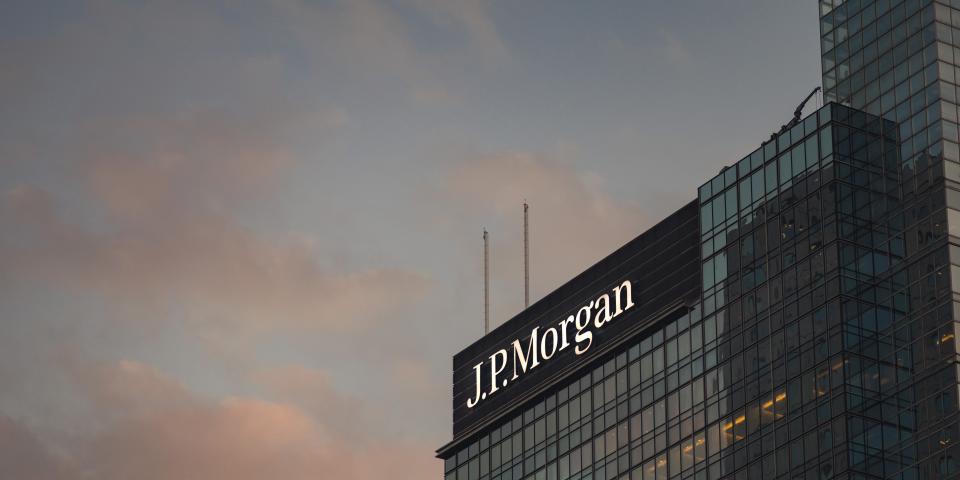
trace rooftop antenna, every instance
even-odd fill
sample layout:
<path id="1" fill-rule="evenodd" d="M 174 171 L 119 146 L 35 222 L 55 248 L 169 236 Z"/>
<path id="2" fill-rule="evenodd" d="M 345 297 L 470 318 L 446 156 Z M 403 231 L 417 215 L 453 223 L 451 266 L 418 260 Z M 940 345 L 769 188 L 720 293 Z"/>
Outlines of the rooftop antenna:
<path id="1" fill-rule="evenodd" d="M 488 248 L 489 240 L 487 231 L 484 227 L 483 232 L 484 260 L 484 324 L 483 322 L 485 336 L 489 331 L 489 246 Z"/>
<path id="2" fill-rule="evenodd" d="M 524 233 L 524 292 L 525 308 L 529 307 L 529 239 L 528 216 L 529 205 L 527 203 L 525 199 L 523 205 Z"/>
<path id="3" fill-rule="evenodd" d="M 785 132 L 800 122 L 803 109 L 808 101 L 816 94 L 821 91 L 821 87 L 817 86 L 798 106 L 794 112 L 793 118 L 786 124 L 781 126 L 780 130 L 772 133 L 769 140 L 763 143 L 765 144 L 776 139 L 777 136 Z"/>

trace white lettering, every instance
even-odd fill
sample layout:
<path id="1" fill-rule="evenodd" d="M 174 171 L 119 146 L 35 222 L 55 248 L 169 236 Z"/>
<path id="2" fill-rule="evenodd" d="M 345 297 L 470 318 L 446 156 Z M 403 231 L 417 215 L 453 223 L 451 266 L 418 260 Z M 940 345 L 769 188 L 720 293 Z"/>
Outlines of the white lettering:
<path id="1" fill-rule="evenodd" d="M 481 369 L 483 365 L 483 361 L 474 366 L 476 381 L 476 391 L 475 395 L 473 399 L 468 399 L 467 404 L 467 408 L 473 408 L 481 399 Z M 485 397 L 485 394 L 482 395 Z"/>
<path id="2" fill-rule="evenodd" d="M 589 327 L 591 320 L 591 310 L 593 303 L 591 300 L 590 304 L 584 306 L 579 309 L 575 318 L 575 325 L 577 329 L 575 340 L 577 343 L 575 350 L 576 355 L 580 355 L 586 352 L 591 347 L 593 334 L 587 327 Z M 586 346 L 580 345 L 584 342 L 586 342 Z"/>
<path id="3" fill-rule="evenodd" d="M 513 376 L 509 379 L 500 377 L 507 367 L 509 353 L 507 349 L 500 349 L 491 354 L 487 360 L 478 364 L 473 367 L 475 378 L 475 391 L 473 396 L 467 400 L 467 407 L 472 408 L 528 371 L 535 368 L 543 361 L 548 360 L 571 345 L 568 328 L 572 323 L 574 327 L 573 340 L 575 354 L 579 356 L 587 352 L 592 345 L 594 329 L 599 329 L 627 310 L 635 305 L 630 280 L 624 280 L 621 284 L 611 289 L 615 308 L 612 314 L 610 293 L 603 293 L 594 301 L 582 306 L 573 314 L 558 322 L 555 327 L 548 327 L 540 336 L 540 327 L 535 327 L 531 332 L 525 348 L 519 339 L 512 341 Z M 488 362 L 490 371 L 490 388 L 484 393 L 482 386 L 482 373 L 483 365 Z"/>
<path id="4" fill-rule="evenodd" d="M 567 331 L 567 326 L 575 321 L 575 316 L 571 315 L 564 320 L 559 323 L 561 330 L 561 344 L 560 348 L 561 351 L 567 348 L 570 344 L 568 340 Z"/>
<path id="5" fill-rule="evenodd" d="M 614 316 L 619 316 L 624 311 L 634 306 L 632 291 L 632 285 L 630 281 L 626 279 L 619 287 L 615 287 L 614 291 L 616 302 L 616 308 Z M 621 292 L 625 292 L 626 296 L 626 305 L 622 307 L 622 299 Z"/>
<path id="6" fill-rule="evenodd" d="M 517 369 L 518 362 L 521 369 L 520 373 L 525 373 L 528 369 L 528 361 L 530 370 L 539 365 L 538 354 L 538 336 L 539 326 L 532 330 L 526 353 L 518 339 L 513 342 L 513 375 L 512 380 L 516 380 L 519 376 Z"/>
<path id="7" fill-rule="evenodd" d="M 545 331 L 540 341 L 540 354 L 543 360 L 549 360 L 554 355 L 557 350 L 558 344 L 558 334 L 555 328 L 551 327 Z M 551 345 L 549 349 L 547 347 L 547 339 L 553 337 L 549 344 Z"/>
<path id="8" fill-rule="evenodd" d="M 497 391 L 500 387 L 497 383 L 497 376 L 503 371 L 506 366 L 507 352 L 505 349 L 501 349 L 490 356 L 491 384 L 488 395 L 491 395 Z M 501 358 L 501 361 L 498 367 L 496 358 Z M 504 379 L 502 386 L 506 386 L 508 380 Z"/>
<path id="9" fill-rule="evenodd" d="M 598 329 L 611 320 L 610 307 L 610 300 L 608 294 L 602 294 L 597 300 L 595 305 L 596 309 L 596 315 L 594 319 L 594 326 Z M 601 300 L 603 304 L 603 309 L 600 308 Z"/>

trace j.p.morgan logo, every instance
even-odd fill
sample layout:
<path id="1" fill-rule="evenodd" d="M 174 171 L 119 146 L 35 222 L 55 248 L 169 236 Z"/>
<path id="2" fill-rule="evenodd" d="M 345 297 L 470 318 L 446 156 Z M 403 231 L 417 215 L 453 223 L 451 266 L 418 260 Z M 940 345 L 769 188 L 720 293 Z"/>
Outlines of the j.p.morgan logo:
<path id="1" fill-rule="evenodd" d="M 575 354 L 579 356 L 588 351 L 593 341 L 593 330 L 601 328 L 627 310 L 634 306 L 631 281 L 625 280 L 610 293 L 604 293 L 552 327 L 542 329 L 539 325 L 530 332 L 528 343 L 524 346 L 520 339 L 514 340 L 510 346 L 497 350 L 487 359 L 473 367 L 475 376 L 476 391 L 473 397 L 467 400 L 467 407 L 472 408 L 528 371 L 537 367 L 541 362 L 549 360 L 558 353 L 573 345 Z M 485 364 L 489 364 L 489 388 L 485 389 L 482 380 L 482 373 Z M 509 372 L 505 372 L 509 358 L 512 362 L 512 377 L 508 378 Z"/>

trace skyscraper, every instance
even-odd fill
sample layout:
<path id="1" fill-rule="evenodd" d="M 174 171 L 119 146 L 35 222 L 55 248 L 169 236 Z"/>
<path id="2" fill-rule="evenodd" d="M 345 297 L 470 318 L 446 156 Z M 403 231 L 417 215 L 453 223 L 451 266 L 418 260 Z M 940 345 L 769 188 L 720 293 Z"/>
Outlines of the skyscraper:
<path id="1" fill-rule="evenodd" d="M 456 355 L 453 367 L 453 440 L 439 450 L 448 480 L 558 480 L 774 478 L 955 478 L 958 474 L 958 376 L 954 319 L 958 317 L 953 291 L 960 278 L 960 248 L 951 245 L 951 234 L 960 230 L 960 201 L 951 186 L 960 173 L 957 155 L 957 121 L 952 20 L 960 11 L 934 1 L 820 2 L 825 97 L 833 103 L 780 129 L 769 141 L 701 186 L 696 199 Z"/>
<path id="2" fill-rule="evenodd" d="M 825 1 L 820 2 L 822 63 L 825 98 L 879 115 L 897 124 L 900 155 L 900 206 L 876 221 L 873 229 L 891 241 L 904 244 L 887 269 L 870 272 L 845 268 L 844 281 L 851 285 L 843 291 L 862 308 L 874 304 L 885 309 L 880 294 L 889 286 L 907 285 L 902 294 L 893 293 L 894 323 L 866 336 L 860 324 L 845 323 L 850 357 L 861 362 L 860 369 L 877 368 L 881 383 L 868 390 L 848 374 L 848 443 L 851 476 L 863 478 L 928 478 L 956 473 L 957 409 L 956 320 L 958 311 L 951 292 L 960 288 L 960 256 L 954 245 L 960 224 L 960 197 L 955 189 L 960 176 L 957 118 L 956 63 L 959 59 L 960 29 L 960 2 L 939 1 Z M 888 248 L 875 238 L 852 242 L 858 248 Z M 881 371 L 896 371 L 895 379 Z"/>

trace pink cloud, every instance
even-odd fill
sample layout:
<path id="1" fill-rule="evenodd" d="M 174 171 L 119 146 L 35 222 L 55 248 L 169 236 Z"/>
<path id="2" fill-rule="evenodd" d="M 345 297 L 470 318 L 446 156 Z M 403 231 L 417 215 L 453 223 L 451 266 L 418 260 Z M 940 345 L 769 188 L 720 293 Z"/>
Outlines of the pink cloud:
<path id="1" fill-rule="evenodd" d="M 75 168 L 90 195 L 84 206 L 98 213 L 98 222 L 70 220 L 62 212 L 68 207 L 44 189 L 28 185 L 15 186 L 1 197 L 0 217 L 17 227 L 0 235 L 0 263 L 11 272 L 76 289 L 97 293 L 118 304 L 149 305 L 161 308 L 170 305 L 189 306 L 193 319 L 203 323 L 252 327 L 271 326 L 321 327 L 336 331 L 362 329 L 383 313 L 420 299 L 429 285 L 423 274 L 386 267 L 351 271 L 333 271 L 320 265 L 319 241 L 295 231 L 267 231 L 248 226 L 237 214 L 269 197 L 296 158 L 277 146 L 274 117 L 237 122 L 223 116 L 207 114 L 165 119 L 133 120 L 119 127 L 132 139 L 143 138 L 145 144 L 134 147 L 103 147 L 76 161 Z"/>
<path id="2" fill-rule="evenodd" d="M 118 318 L 124 325 L 104 337 L 114 338 L 148 329 L 200 337 L 202 348 L 216 350 L 224 344 L 247 342 L 243 359 L 227 358 L 225 368 L 243 377 L 251 368 L 260 335 L 316 335 L 319 349 L 340 339 L 359 342 L 378 322 L 388 323 L 426 295 L 431 283 L 422 273 L 389 267 L 343 270 L 324 265 L 323 239 L 296 232 L 255 226 L 243 214 L 266 206 L 296 167 L 297 157 L 281 147 L 281 126 L 292 119 L 280 113 L 238 120 L 220 113 L 129 119 L 122 124 L 97 126 L 115 133 L 124 142 L 91 144 L 70 156 L 70 198 L 56 185 L 20 184 L 0 193 L 0 223 L 11 227 L 0 230 L 0 287 L 40 286 L 50 296 L 66 289 L 103 305 L 103 314 Z M 394 416 L 382 403 L 362 401 L 338 391 L 325 371 L 296 366 L 255 373 L 253 382 L 223 388 L 230 393 L 209 399 L 142 362 L 122 361 L 106 367 L 85 365 L 82 350 L 66 366 L 77 382 L 63 387 L 49 370 L 23 373 L 64 396 L 54 399 L 55 421 L 13 401 L 14 409 L 32 416 L 33 423 L 0 423 L 0 442 L 21 457 L 13 478 L 194 479 L 222 478 L 247 479 L 277 478 L 418 479 L 439 476 L 440 463 L 431 457 L 435 442 L 423 440 L 422 432 L 405 436 L 370 421 Z M 74 340 L 60 331 L 38 358 Z M 182 345 L 165 345 L 175 354 Z M 199 365 L 199 369 L 216 370 L 217 366 Z M 30 317 L 13 319 L 30 325 Z M 77 321 L 76 330 L 90 327 Z"/>
<path id="3" fill-rule="evenodd" d="M 253 382 L 261 387 L 266 398 L 279 399 L 294 403 L 315 417 L 324 419 L 327 428 L 342 438 L 355 442 L 360 442 L 368 435 L 376 435 L 376 427 L 382 419 L 377 417 L 385 412 L 378 412 L 368 406 L 362 399 L 337 392 L 329 372 L 298 365 L 290 365 L 274 368 L 257 370 L 251 374 Z"/>
<path id="4" fill-rule="evenodd" d="M 0 415 L 0 478 L 26 480 L 52 480 L 67 478 L 65 460 L 56 457 L 25 427 L 12 419 Z"/>
<path id="5" fill-rule="evenodd" d="M 294 403 L 269 401 L 248 397 L 204 398 L 191 392 L 174 380 L 149 366 L 129 361 L 111 365 L 81 365 L 73 371 L 96 408 L 106 413 L 99 428 L 60 442 L 57 447 L 64 455 L 53 456 L 52 447 L 41 443 L 27 428 L 0 416 L 0 474 L 5 478 L 40 479 L 67 478 L 130 479 L 205 479 L 228 478 L 240 480 L 279 478 L 292 480 L 326 478 L 367 480 L 387 478 L 403 480 L 439 478 L 441 466 L 428 454 L 432 446 L 410 440 L 369 437 L 359 440 L 347 437 L 328 426 L 320 419 L 341 416 L 346 420 L 363 421 L 344 399 L 333 399 L 322 418 Z M 337 393 L 328 388 L 321 395 L 337 397 Z M 294 376 L 303 378 L 304 371 L 293 371 Z"/>

